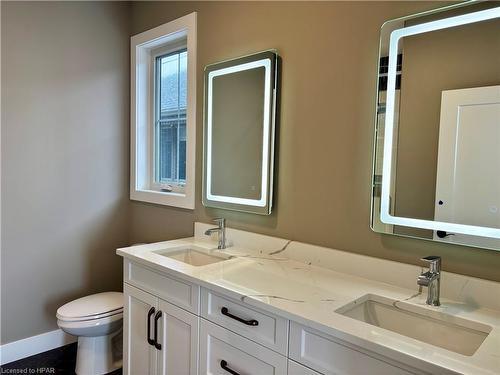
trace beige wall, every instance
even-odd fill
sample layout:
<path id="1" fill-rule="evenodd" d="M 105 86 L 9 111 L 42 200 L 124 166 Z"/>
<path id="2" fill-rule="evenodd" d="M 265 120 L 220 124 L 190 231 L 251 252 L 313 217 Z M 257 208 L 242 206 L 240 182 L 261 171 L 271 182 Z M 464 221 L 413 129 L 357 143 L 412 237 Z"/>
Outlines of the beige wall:
<path id="1" fill-rule="evenodd" d="M 500 281 L 500 253 L 378 234 L 369 229 L 370 203 L 370 189 L 379 28 L 385 20 L 444 4 L 419 2 L 390 3 L 368 2 L 249 3 L 237 2 L 137 2 L 132 5 L 132 34 L 138 33 L 193 11 L 198 11 L 198 60 L 197 189 L 196 210 L 190 211 L 133 202 L 131 208 L 131 240 L 136 241 L 157 241 L 192 234 L 192 220 L 208 221 L 215 216 L 226 216 L 229 226 L 349 251 L 416 264 L 421 256 L 432 254 L 444 256 L 443 265 L 446 270 Z M 275 208 L 269 217 L 205 208 L 201 205 L 203 68 L 207 64 L 269 48 L 277 48 L 283 59 L 278 171 Z"/>
<path id="2" fill-rule="evenodd" d="M 52 330 L 57 328 L 55 314 L 57 307 L 69 300 L 94 292 L 121 289 L 121 259 L 115 255 L 115 249 L 128 243 L 128 202 L 129 26 L 129 5 L 125 3 L 56 2 L 50 3 L 7 2 L 1 1 L 2 71 L 1 165 L 2 177 L 1 310 L 1 342 L 5 343 Z"/>

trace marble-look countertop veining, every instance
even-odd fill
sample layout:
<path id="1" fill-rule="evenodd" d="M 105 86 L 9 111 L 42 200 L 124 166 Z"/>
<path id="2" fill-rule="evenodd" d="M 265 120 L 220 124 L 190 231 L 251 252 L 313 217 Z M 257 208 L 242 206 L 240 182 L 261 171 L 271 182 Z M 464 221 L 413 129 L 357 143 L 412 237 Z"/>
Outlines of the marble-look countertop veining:
<path id="1" fill-rule="evenodd" d="M 215 242 L 198 236 L 200 229 L 194 231 L 196 237 L 118 249 L 117 254 L 151 268 L 171 274 L 241 301 L 280 315 L 307 326 L 377 353 L 431 372 L 435 372 L 433 365 L 458 373 L 469 374 L 500 374 L 500 311 L 460 301 L 442 298 L 440 307 L 426 306 L 425 301 L 426 290 L 419 292 L 416 285 L 411 289 L 332 270 L 314 265 L 312 261 L 300 261 L 289 258 L 286 254 L 295 242 L 269 237 L 251 241 L 244 248 L 240 244 L 245 241 L 234 241 L 233 245 L 221 251 L 215 249 Z M 413 305 L 427 310 L 429 315 L 444 312 L 451 322 L 462 319 L 491 326 L 492 330 L 478 350 L 471 356 L 461 355 L 348 317 L 335 312 L 340 308 L 368 294 L 372 294 L 397 301 L 394 305 L 399 308 L 410 309 Z M 156 253 L 156 251 L 172 249 L 181 246 L 195 246 L 215 255 L 220 254 L 232 257 L 225 261 L 197 267 L 192 266 Z M 500 292 L 494 284 L 493 291 Z M 490 298 L 500 298 L 499 293 Z M 414 274 L 407 277 L 414 279 Z"/>

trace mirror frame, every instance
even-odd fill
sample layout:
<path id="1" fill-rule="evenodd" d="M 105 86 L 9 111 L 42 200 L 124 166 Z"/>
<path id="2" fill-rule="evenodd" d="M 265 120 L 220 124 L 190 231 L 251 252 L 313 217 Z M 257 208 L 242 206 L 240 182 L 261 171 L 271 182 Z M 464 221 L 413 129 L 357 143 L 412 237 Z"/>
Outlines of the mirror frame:
<path id="1" fill-rule="evenodd" d="M 493 19 L 500 18 L 500 6 L 490 9 L 478 11 L 457 16 L 445 18 L 438 20 L 398 29 L 392 31 L 390 35 L 387 92 L 386 102 L 385 125 L 382 172 L 381 204 L 380 213 L 380 219 L 383 223 L 423 229 L 438 230 L 494 238 L 500 238 L 500 228 L 495 228 L 419 219 L 390 215 L 390 186 L 392 167 L 395 97 L 396 85 L 398 45 L 401 39 L 407 36 L 415 35 Z M 373 206 L 373 193 L 372 195 L 372 208 Z"/>
<path id="2" fill-rule="evenodd" d="M 204 93 L 204 135 L 203 192 L 202 202 L 205 207 L 219 208 L 265 215 L 269 215 L 272 211 L 273 193 L 276 114 L 276 104 L 278 93 L 278 77 L 279 57 L 275 49 L 265 51 L 205 66 L 204 75 L 205 84 Z M 261 175 L 261 199 L 253 199 L 212 194 L 211 187 L 212 155 L 211 151 L 212 129 L 212 84 L 215 77 L 240 71 L 253 69 L 259 67 L 265 67 L 265 85 L 264 100 L 263 133 Z"/>

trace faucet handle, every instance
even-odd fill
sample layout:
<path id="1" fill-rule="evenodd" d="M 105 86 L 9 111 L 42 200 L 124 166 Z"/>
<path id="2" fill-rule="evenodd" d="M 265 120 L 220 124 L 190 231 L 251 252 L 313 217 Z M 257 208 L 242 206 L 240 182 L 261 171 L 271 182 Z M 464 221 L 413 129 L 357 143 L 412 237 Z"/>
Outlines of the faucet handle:
<path id="1" fill-rule="evenodd" d="M 441 270 L 441 257 L 439 256 L 429 256 L 421 258 L 421 262 L 422 261 L 429 263 L 429 271 L 433 273 L 439 273 Z"/>
<path id="2" fill-rule="evenodd" d="M 223 227 L 225 224 L 225 218 L 219 217 L 218 218 L 214 218 L 213 221 L 219 225 L 221 227 Z"/>

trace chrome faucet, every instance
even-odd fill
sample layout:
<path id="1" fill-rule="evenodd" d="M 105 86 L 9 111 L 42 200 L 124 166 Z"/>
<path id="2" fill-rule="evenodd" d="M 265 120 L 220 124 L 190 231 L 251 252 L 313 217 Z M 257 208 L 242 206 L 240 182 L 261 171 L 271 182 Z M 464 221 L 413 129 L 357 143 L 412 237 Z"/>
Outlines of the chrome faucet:
<path id="1" fill-rule="evenodd" d="M 219 227 L 209 229 L 205 231 L 205 235 L 210 235 L 215 232 L 219 233 L 218 234 L 218 249 L 225 249 L 226 247 L 226 235 L 225 230 L 226 232 L 225 219 L 223 218 L 216 218 L 212 220 L 217 223 Z"/>
<path id="2" fill-rule="evenodd" d="M 422 286 L 428 287 L 428 293 L 426 302 L 428 305 L 439 306 L 440 304 L 440 289 L 441 257 L 437 256 L 428 256 L 421 259 L 423 261 L 429 263 L 429 270 L 420 274 L 417 279 L 417 285 Z"/>

